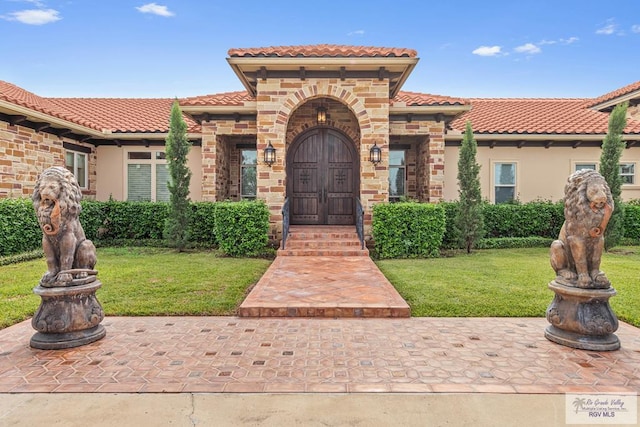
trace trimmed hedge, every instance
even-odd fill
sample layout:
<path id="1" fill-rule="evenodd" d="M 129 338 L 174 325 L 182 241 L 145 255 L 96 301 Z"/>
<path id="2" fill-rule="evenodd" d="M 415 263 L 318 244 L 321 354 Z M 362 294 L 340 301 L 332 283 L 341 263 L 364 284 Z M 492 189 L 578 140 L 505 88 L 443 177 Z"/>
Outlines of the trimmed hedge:
<path id="1" fill-rule="evenodd" d="M 446 224 L 444 207 L 437 204 L 426 204 L 406 202 L 407 203 L 387 203 L 375 205 L 373 209 L 373 237 L 375 241 L 375 247 L 378 257 L 383 258 L 437 257 L 444 236 Z"/>
<path id="2" fill-rule="evenodd" d="M 205 247 L 218 247 L 218 232 L 225 239 L 224 245 L 219 245 L 223 251 L 232 256 L 249 256 L 261 253 L 267 245 L 269 222 L 269 214 L 266 205 L 260 202 L 197 202 L 191 203 L 192 219 L 190 235 L 193 245 Z M 86 200 L 81 202 L 82 206 L 80 221 L 88 239 L 92 239 L 97 246 L 124 245 L 167 246 L 163 237 L 164 224 L 168 214 L 168 204 L 159 202 L 132 202 L 112 201 L 102 202 Z M 41 249 L 42 234 L 31 201 L 27 199 L 2 199 L 0 203 L 0 257 L 6 257 Z M 216 232 L 216 213 L 220 204 L 224 215 Z M 233 226 L 228 225 L 232 218 L 236 218 Z"/>
<path id="3" fill-rule="evenodd" d="M 524 204 L 485 204 L 483 210 L 486 238 L 509 237 L 552 237 L 557 236 L 564 222 L 564 208 L 562 203 L 540 202 L 531 202 Z"/>
<path id="4" fill-rule="evenodd" d="M 625 213 L 624 224 L 624 237 L 630 239 L 640 239 L 640 204 L 625 204 L 625 208 L 624 213 Z"/>
<path id="5" fill-rule="evenodd" d="M 269 211 L 265 203 L 261 201 L 243 201 L 241 202 L 220 202 L 215 205 L 215 234 L 221 250 L 231 256 L 251 256 L 260 254 L 268 244 L 269 219 Z"/>
<path id="6" fill-rule="evenodd" d="M 6 256 L 35 250 L 42 247 L 42 233 L 39 227 L 31 199 L 4 199 L 0 201 L 0 256 Z"/>

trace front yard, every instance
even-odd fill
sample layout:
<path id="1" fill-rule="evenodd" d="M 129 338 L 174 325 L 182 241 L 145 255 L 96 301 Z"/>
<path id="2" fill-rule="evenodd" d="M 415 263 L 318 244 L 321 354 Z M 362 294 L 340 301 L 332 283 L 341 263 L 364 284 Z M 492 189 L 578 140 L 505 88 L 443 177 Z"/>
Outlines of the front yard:
<path id="1" fill-rule="evenodd" d="M 100 248 L 98 252 L 98 277 L 104 284 L 97 294 L 107 316 L 197 315 L 233 315 L 252 284 L 256 283 L 270 263 L 267 259 L 227 258 L 214 251 L 179 253 L 167 249 L 147 248 Z M 445 258 L 377 261 L 378 266 L 410 305 L 413 316 L 520 317 L 544 316 L 546 308 L 553 298 L 553 292 L 547 289 L 547 284 L 555 275 L 549 264 L 548 249 L 544 248 L 484 250 L 471 254 Z M 40 300 L 32 291 L 47 267 L 43 259 L 0 267 L 0 329 L 29 318 L 35 312 Z M 618 293 L 610 302 L 619 319 L 640 327 L 640 247 L 626 247 L 604 254 L 602 266 Z"/>

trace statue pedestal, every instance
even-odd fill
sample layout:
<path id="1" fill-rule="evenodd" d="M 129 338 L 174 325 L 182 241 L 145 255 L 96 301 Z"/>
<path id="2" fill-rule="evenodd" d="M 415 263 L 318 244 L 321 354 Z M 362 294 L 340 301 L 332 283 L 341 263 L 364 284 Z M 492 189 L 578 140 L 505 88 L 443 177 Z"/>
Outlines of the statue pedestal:
<path id="1" fill-rule="evenodd" d="M 91 343 L 101 339 L 106 335 L 106 331 L 100 323 L 104 318 L 104 312 L 95 295 L 96 290 L 100 288 L 102 284 L 98 279 L 88 284 L 65 287 L 54 287 L 50 288 L 39 286 L 33 289 L 34 293 L 41 296 L 41 304 L 32 319 L 32 326 L 37 332 L 30 340 L 31 347 L 41 349 L 63 349 L 75 347 Z"/>
<path id="2" fill-rule="evenodd" d="M 547 309 L 546 316 L 551 325 L 546 328 L 545 337 L 551 341 L 573 348 L 598 351 L 608 351 L 620 349 L 620 342 L 617 336 L 613 334 L 618 328 L 618 321 L 609 304 L 609 298 L 616 295 L 615 289 L 611 287 L 604 289 L 587 289 L 563 285 L 555 281 L 549 283 L 548 287 L 555 292 L 555 297 Z"/>

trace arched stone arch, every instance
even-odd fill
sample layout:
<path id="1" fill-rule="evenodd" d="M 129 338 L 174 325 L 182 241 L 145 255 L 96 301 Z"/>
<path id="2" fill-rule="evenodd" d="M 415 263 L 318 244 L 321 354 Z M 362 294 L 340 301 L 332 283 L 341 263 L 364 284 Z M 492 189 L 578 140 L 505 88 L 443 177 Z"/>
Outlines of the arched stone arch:
<path id="1" fill-rule="evenodd" d="M 324 97 L 338 100 L 351 110 L 359 124 L 360 131 L 360 135 L 348 135 L 355 140 L 361 135 L 367 132 L 371 127 L 371 120 L 363 103 L 353 92 L 343 87 L 332 84 L 311 83 L 290 94 L 281 105 L 277 113 L 277 118 L 275 132 L 281 135 L 286 134 L 288 122 L 291 115 L 294 111 L 302 105 L 311 100 Z"/>

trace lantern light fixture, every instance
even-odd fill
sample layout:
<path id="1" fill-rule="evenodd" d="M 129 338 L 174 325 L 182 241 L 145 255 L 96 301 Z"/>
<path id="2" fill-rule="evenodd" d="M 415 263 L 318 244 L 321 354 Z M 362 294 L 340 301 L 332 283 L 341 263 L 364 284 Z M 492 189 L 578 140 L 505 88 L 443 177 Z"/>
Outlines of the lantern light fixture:
<path id="1" fill-rule="evenodd" d="M 317 115 L 316 117 L 318 126 L 319 125 L 325 125 L 327 122 L 327 108 L 321 105 L 322 106 L 317 107 L 316 110 Z"/>
<path id="2" fill-rule="evenodd" d="M 378 144 L 374 142 L 374 145 L 371 147 L 370 152 L 370 161 L 375 165 L 376 165 L 381 162 L 382 158 L 381 159 L 382 153 L 382 152 L 381 148 L 376 145 Z"/>
<path id="3" fill-rule="evenodd" d="M 268 145 L 264 150 L 264 161 L 268 166 L 272 166 L 275 163 L 276 159 L 276 150 L 272 145 L 270 141 Z"/>

